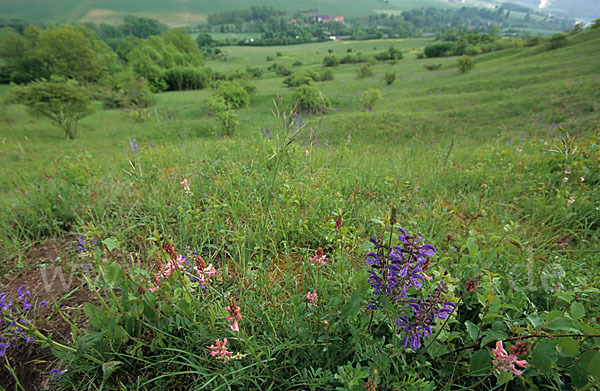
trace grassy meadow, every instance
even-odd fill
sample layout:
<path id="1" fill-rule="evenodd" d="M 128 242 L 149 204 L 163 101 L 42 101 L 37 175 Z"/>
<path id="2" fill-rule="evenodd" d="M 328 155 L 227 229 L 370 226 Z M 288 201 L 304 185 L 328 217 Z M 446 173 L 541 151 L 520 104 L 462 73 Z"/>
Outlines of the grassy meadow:
<path id="1" fill-rule="evenodd" d="M 38 327 L 72 349 L 60 348 L 36 335 L 55 355 L 43 349 L 35 362 L 36 374 L 57 367 L 68 371 L 50 384 L 57 389 L 345 389 L 592 389 L 599 379 L 600 345 L 598 288 L 600 272 L 600 31 L 596 29 L 569 36 L 567 46 L 553 51 L 544 46 L 510 49 L 477 56 L 474 70 L 462 74 L 456 67 L 457 58 L 416 59 L 428 39 L 320 43 L 281 47 L 224 47 L 226 61 L 208 60 L 206 66 L 226 74 L 249 66 L 262 68 L 250 106 L 237 110 L 239 125 L 233 137 L 225 137 L 207 106 L 212 90 L 159 93 L 146 121 L 136 123 L 126 110 L 106 110 L 96 101 L 96 112 L 80 122 L 78 138 L 69 140 L 46 120 L 31 117 L 23 105 L 5 104 L 0 108 L 0 252 L 5 281 L 18 281 L 49 267 L 63 267 L 79 282 L 65 291 L 46 291 L 38 284 L 37 298 L 51 302 L 49 316 L 74 320 L 61 335 L 46 319 Z M 365 261 L 372 237 L 396 238 L 400 226 L 438 249 L 427 271 L 426 294 L 410 287 L 409 296 L 428 301 L 439 281 L 445 281 L 446 299 L 457 305 L 447 320 L 433 323 L 434 332 L 421 351 L 404 346 L 397 320 L 400 304 L 373 293 Z M 332 109 L 324 115 L 280 115 L 293 107 L 293 92 L 269 66 L 278 62 L 296 71 L 323 70 L 323 56 L 359 53 L 371 56 L 390 47 L 402 48 L 404 60 L 374 64 L 372 77 L 358 77 L 359 63 L 331 67 L 335 79 L 314 84 L 331 100 Z M 202 289 L 173 277 L 151 293 L 153 269 L 172 254 L 159 243 L 172 243 L 178 254 L 213 265 L 217 272 Z M 499 339 L 513 345 L 524 340 L 532 345 L 525 373 L 496 370 L 498 357 L 490 350 Z M 227 337 L 235 358 L 214 360 L 207 347 Z M 240 332 L 227 328 L 225 307 L 241 307 Z M 361 95 L 372 88 L 383 94 L 370 111 L 361 106 Z M 30 368 L 28 358 L 1 376 L 7 383 Z M 75 293 L 90 289 L 95 306 L 69 300 Z M 50 242 L 63 249 L 51 258 L 38 251 Z M 325 253 L 327 264 L 310 262 L 319 246 Z M 395 70 L 396 80 L 388 86 L 382 76 Z M 0 85 L 0 96 L 9 96 L 11 87 Z M 430 72 L 423 66 L 440 63 L 439 69 Z M 470 290 L 467 282 L 477 280 L 478 291 Z M 314 290 L 319 302 L 306 297 Z M 378 311 L 366 306 L 377 302 Z"/>

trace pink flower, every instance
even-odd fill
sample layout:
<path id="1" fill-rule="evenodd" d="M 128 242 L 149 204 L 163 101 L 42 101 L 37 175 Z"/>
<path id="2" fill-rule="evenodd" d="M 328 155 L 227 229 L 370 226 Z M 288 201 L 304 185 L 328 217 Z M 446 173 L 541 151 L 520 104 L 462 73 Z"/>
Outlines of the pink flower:
<path id="1" fill-rule="evenodd" d="M 584 182 L 585 181 L 585 177 L 583 176 L 581 176 L 580 179 L 581 182 Z"/>
<path id="2" fill-rule="evenodd" d="M 315 251 L 315 256 L 313 257 L 309 257 L 309 259 L 311 262 L 323 265 L 327 265 L 325 253 L 324 255 L 323 250 L 321 247 L 317 247 L 319 248 Z"/>
<path id="3" fill-rule="evenodd" d="M 185 187 L 189 186 L 188 185 L 188 180 L 184 178 L 183 179 L 180 183 Z"/>
<path id="4" fill-rule="evenodd" d="M 565 170 L 565 174 L 567 175 L 571 173 L 571 170 Z"/>
<path id="5" fill-rule="evenodd" d="M 563 182 L 568 182 L 569 180 L 569 178 L 568 177 L 564 177 L 563 180 Z"/>
<path id="6" fill-rule="evenodd" d="M 232 356 L 232 352 L 227 351 L 226 345 L 227 343 L 227 338 L 223 338 L 225 339 L 222 341 L 216 338 L 215 345 L 207 346 L 207 348 L 211 350 L 210 354 L 217 359 L 221 359 L 226 360 L 231 356 Z"/>
<path id="7" fill-rule="evenodd" d="M 226 309 L 229 313 L 229 316 L 224 319 L 228 321 L 233 321 L 233 324 L 228 325 L 232 331 L 238 332 L 239 330 L 239 326 L 237 322 L 242 319 L 240 308 L 239 306 L 227 306 Z"/>
<path id="8" fill-rule="evenodd" d="M 306 296 L 307 300 L 309 301 L 312 306 L 316 307 L 318 299 L 318 296 L 316 290 L 313 290 L 312 294 L 310 291 L 309 291 Z"/>
<path id="9" fill-rule="evenodd" d="M 497 341 L 495 349 L 492 349 L 492 353 L 493 353 L 495 357 L 493 361 L 497 374 L 501 371 L 512 371 L 515 375 L 520 376 L 524 371 L 527 367 L 527 361 L 523 360 L 518 360 L 516 355 L 513 354 L 509 355 L 503 347 L 502 341 Z M 520 370 L 514 366 L 516 365 L 524 369 Z"/>
<path id="10" fill-rule="evenodd" d="M 309 148 L 307 147 L 305 151 L 306 156 L 309 156 L 311 152 Z"/>

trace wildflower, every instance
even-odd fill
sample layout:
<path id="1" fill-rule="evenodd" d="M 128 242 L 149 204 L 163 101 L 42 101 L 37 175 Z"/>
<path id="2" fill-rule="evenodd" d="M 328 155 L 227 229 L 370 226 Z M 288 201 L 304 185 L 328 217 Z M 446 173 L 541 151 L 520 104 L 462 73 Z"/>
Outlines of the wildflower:
<path id="1" fill-rule="evenodd" d="M 569 178 L 568 177 L 564 177 L 563 180 L 563 182 L 568 182 L 569 180 Z"/>
<path id="2" fill-rule="evenodd" d="M 564 237 L 559 238 L 557 242 L 558 245 L 561 246 L 567 246 L 570 244 L 567 241 L 567 236 L 562 236 Z"/>
<path id="3" fill-rule="evenodd" d="M 585 177 L 583 176 L 581 176 L 580 179 L 581 182 L 584 182 L 585 181 Z"/>
<path id="4" fill-rule="evenodd" d="M 237 322 L 242 319 L 241 313 L 240 311 L 240 307 L 235 305 L 229 306 L 227 306 L 226 309 L 229 313 L 229 316 L 224 319 L 228 321 L 233 321 L 233 324 L 228 325 L 232 331 L 238 332 L 239 330 L 239 326 Z"/>
<path id="5" fill-rule="evenodd" d="M 10 343 L 6 342 L 0 342 L 0 357 L 3 357 L 5 355 L 6 351 L 10 346 Z"/>
<path id="6" fill-rule="evenodd" d="M 342 227 L 342 216 L 337 216 L 335 222 L 335 227 L 336 231 L 339 231 Z"/>
<path id="7" fill-rule="evenodd" d="M 24 300 L 26 296 L 30 294 L 30 290 L 26 290 L 26 286 L 25 285 L 21 285 L 18 289 L 17 291 L 18 299 L 20 300 Z"/>
<path id="8" fill-rule="evenodd" d="M 498 374 L 501 371 L 510 371 L 519 377 L 527 367 L 527 361 L 523 360 L 518 360 L 516 355 L 512 354 L 508 355 L 506 351 L 503 347 L 502 341 L 497 341 L 496 346 L 497 347 L 491 350 L 495 357 L 493 361 L 495 368 L 495 370 Z M 520 370 L 514 366 L 516 365 L 524 369 Z"/>
<path id="9" fill-rule="evenodd" d="M 313 307 L 315 307 L 317 306 L 318 296 L 316 290 L 313 290 L 312 294 L 310 291 L 309 291 L 306 296 L 307 299 Z"/>
<path id="10" fill-rule="evenodd" d="M 405 317 L 400 317 L 396 319 L 396 327 L 404 329 L 397 332 L 404 331 L 405 335 L 402 341 L 402 344 L 416 350 L 421 347 L 421 340 L 427 339 L 432 333 L 431 326 L 436 324 L 435 319 L 445 320 L 453 311 L 456 304 L 446 301 L 444 294 L 447 293 L 447 288 L 442 282 L 435 289 L 434 294 L 429 296 L 424 302 L 422 299 L 410 299 L 406 302 L 413 314 L 412 319 Z"/>
<path id="11" fill-rule="evenodd" d="M 227 347 L 226 346 L 227 342 L 227 338 L 223 338 L 225 339 L 222 341 L 218 339 L 215 340 L 215 345 L 207 346 L 207 348 L 211 350 L 210 354 L 217 359 L 221 359 L 226 360 L 231 356 L 232 356 L 232 352 L 227 351 Z"/>
<path id="12" fill-rule="evenodd" d="M 567 202 L 567 203 L 569 206 L 573 204 L 575 201 L 576 200 L 572 197 L 570 197 L 568 201 Z"/>
<path id="13" fill-rule="evenodd" d="M 318 248 L 315 252 L 315 256 L 313 257 L 309 257 L 309 260 L 314 263 L 325 265 L 327 264 L 326 260 L 326 256 L 323 251 L 322 247 L 318 247 Z"/>
<path id="14" fill-rule="evenodd" d="M 509 348 L 510 354 L 513 355 L 518 356 L 522 356 L 527 354 L 531 346 L 529 343 L 520 341 L 522 342 L 518 342 L 514 345 Z"/>
<path id="15" fill-rule="evenodd" d="M 571 170 L 565 170 L 565 174 L 568 175 L 571 173 Z"/>
<path id="16" fill-rule="evenodd" d="M 182 177 L 182 181 L 180 183 L 182 186 L 185 192 L 190 195 L 194 195 L 193 194 L 189 186 L 188 181 L 186 178 Z"/>
<path id="17" fill-rule="evenodd" d="M 60 376 L 61 376 L 68 371 L 64 370 L 61 371 L 60 369 L 59 369 L 52 369 L 51 371 L 50 369 L 50 374 L 53 374 L 52 379 L 53 380 L 54 380 Z"/>
<path id="18" fill-rule="evenodd" d="M 307 157 L 310 156 L 311 151 L 310 150 L 308 146 L 305 151 L 305 153 Z"/>
<path id="19" fill-rule="evenodd" d="M 516 152 L 518 153 L 516 154 L 520 154 L 522 152 L 522 148 L 520 147 L 518 147 Z"/>
<path id="20" fill-rule="evenodd" d="M 471 277 L 470 279 L 466 281 L 465 286 L 467 292 L 472 293 L 476 291 L 478 287 L 479 283 L 475 278 Z"/>
<path id="21" fill-rule="evenodd" d="M 50 303 L 47 301 L 43 301 L 39 302 L 38 306 L 43 308 L 44 307 L 48 305 Z"/>

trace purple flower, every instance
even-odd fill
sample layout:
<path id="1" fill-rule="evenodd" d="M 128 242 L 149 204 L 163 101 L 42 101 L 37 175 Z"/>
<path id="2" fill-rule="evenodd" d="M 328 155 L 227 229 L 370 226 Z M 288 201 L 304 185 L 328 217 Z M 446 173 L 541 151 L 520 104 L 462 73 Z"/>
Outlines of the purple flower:
<path id="1" fill-rule="evenodd" d="M 62 371 L 59 369 L 54 369 L 50 370 L 50 374 L 53 374 L 52 379 L 53 380 L 54 380 L 60 376 L 62 376 L 65 372 L 66 374 L 66 370 L 62 370 Z"/>
<path id="2" fill-rule="evenodd" d="M 26 289 L 26 285 L 22 285 L 18 288 L 17 293 L 19 300 L 21 300 L 25 299 L 26 296 L 30 294 L 30 291 L 28 290 L 24 290 Z"/>
<path id="3" fill-rule="evenodd" d="M 38 306 L 43 308 L 44 307 L 48 305 L 50 303 L 47 301 L 41 301 L 38 305 Z"/>

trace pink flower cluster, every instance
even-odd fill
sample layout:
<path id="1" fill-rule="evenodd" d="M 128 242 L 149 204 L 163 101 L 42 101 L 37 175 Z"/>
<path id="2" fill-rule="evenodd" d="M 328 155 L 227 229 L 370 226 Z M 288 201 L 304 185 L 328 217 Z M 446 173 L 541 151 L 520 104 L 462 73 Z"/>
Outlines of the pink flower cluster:
<path id="1" fill-rule="evenodd" d="M 523 360 L 518 360 L 516 354 L 508 354 L 504 348 L 502 341 L 497 341 L 495 349 L 492 349 L 492 353 L 494 354 L 495 358 L 493 361 L 495 368 L 496 372 L 505 371 L 510 371 L 519 377 L 527 367 L 527 361 Z M 524 369 L 520 370 L 514 366 L 516 365 Z"/>
<path id="2" fill-rule="evenodd" d="M 323 251 L 322 247 L 318 247 L 318 248 L 315 252 L 315 256 L 313 257 L 309 257 L 309 260 L 314 263 L 318 264 L 325 265 L 327 264 L 326 260 L 326 256 Z"/>
<path id="3" fill-rule="evenodd" d="M 318 296 L 316 290 L 313 290 L 312 294 L 310 291 L 309 291 L 306 296 L 307 300 L 309 301 L 311 305 L 315 307 L 317 306 Z"/>
<path id="4" fill-rule="evenodd" d="M 212 264 L 207 265 L 201 257 L 196 257 L 196 265 L 190 266 L 187 270 L 185 265 L 186 261 L 185 257 L 181 255 L 177 255 L 174 250 L 172 245 L 166 245 L 166 252 L 171 256 L 165 265 L 159 264 L 159 269 L 153 276 L 152 281 L 154 286 L 148 289 L 151 293 L 159 289 L 161 280 L 170 277 L 173 271 L 180 270 L 199 281 L 200 284 L 204 285 L 209 282 L 210 278 L 216 274 L 216 271 Z"/>
<path id="5" fill-rule="evenodd" d="M 231 306 L 227 306 L 226 309 L 229 313 L 229 316 L 224 319 L 228 321 L 233 321 L 233 324 L 228 325 L 232 331 L 238 332 L 239 328 L 238 321 L 242 319 L 240 308 L 241 307 L 233 305 Z"/>
<path id="6" fill-rule="evenodd" d="M 222 341 L 216 338 L 215 345 L 207 346 L 207 348 L 211 350 L 210 354 L 217 359 L 222 359 L 226 361 L 228 359 L 232 356 L 232 352 L 228 351 L 226 346 L 227 342 L 227 338 L 223 338 L 225 339 Z"/>
<path id="7" fill-rule="evenodd" d="M 182 186 L 185 192 L 190 195 L 193 195 L 193 193 L 190 188 L 187 179 L 182 177 L 182 181 L 180 183 Z"/>

